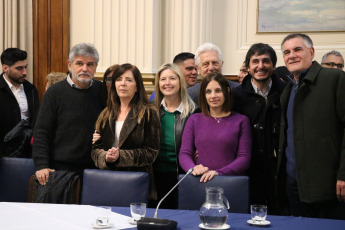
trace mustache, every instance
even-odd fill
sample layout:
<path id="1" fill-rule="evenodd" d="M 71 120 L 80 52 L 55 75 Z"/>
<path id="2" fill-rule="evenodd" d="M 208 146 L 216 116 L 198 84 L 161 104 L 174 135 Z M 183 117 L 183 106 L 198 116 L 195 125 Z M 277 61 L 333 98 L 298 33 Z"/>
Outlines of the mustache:
<path id="1" fill-rule="evenodd" d="M 77 74 L 78 78 L 80 75 L 86 75 L 90 77 L 91 78 L 92 78 L 91 74 L 87 72 L 81 72 Z"/>

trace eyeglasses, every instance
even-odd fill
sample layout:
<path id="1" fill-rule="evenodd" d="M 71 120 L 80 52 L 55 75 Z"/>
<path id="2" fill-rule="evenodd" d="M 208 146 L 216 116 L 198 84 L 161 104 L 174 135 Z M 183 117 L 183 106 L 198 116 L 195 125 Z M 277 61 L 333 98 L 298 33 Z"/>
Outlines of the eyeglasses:
<path id="1" fill-rule="evenodd" d="M 112 77 L 110 76 L 111 77 L 106 77 L 106 83 L 112 83 Z"/>
<path id="2" fill-rule="evenodd" d="M 336 66 L 338 69 L 341 69 L 345 66 L 342 64 L 337 64 L 333 62 L 330 62 L 326 63 L 322 63 L 322 64 L 332 67 L 332 68 Z"/>

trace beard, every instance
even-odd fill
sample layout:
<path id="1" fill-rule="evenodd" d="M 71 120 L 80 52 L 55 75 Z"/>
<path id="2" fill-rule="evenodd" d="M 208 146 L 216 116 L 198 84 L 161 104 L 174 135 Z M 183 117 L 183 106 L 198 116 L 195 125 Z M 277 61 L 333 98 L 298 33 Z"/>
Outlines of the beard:
<path id="1" fill-rule="evenodd" d="M 13 76 L 10 70 L 7 75 L 7 76 L 10 80 L 11 81 L 17 84 L 23 84 L 24 80 L 25 82 L 26 75 L 23 75 L 19 77 L 14 75 Z"/>
<path id="2" fill-rule="evenodd" d="M 259 79 L 252 77 L 256 80 L 254 81 L 260 82 L 264 82 L 262 83 L 269 81 L 271 79 L 271 75 L 269 76 L 268 76 L 265 78 Z"/>
<path id="3" fill-rule="evenodd" d="M 92 77 L 91 74 L 90 74 L 87 72 L 82 72 L 80 73 L 76 74 L 78 75 L 72 74 L 72 75 L 74 79 L 78 81 L 78 82 L 82 84 L 89 83 L 92 81 Z M 90 77 L 88 78 L 81 78 L 80 75 L 86 75 Z"/>

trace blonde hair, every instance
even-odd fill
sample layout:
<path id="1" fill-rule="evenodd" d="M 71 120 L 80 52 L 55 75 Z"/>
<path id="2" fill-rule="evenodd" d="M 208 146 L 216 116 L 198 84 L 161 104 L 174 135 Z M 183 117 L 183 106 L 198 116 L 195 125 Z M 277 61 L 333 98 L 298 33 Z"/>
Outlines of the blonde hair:
<path id="1" fill-rule="evenodd" d="M 46 77 L 47 81 L 47 88 L 53 85 L 58 82 L 62 81 L 62 80 L 66 79 L 67 75 L 66 73 L 58 72 L 53 72 L 49 73 Z"/>
<path id="2" fill-rule="evenodd" d="M 164 63 L 159 69 L 156 75 L 155 84 L 155 93 L 156 91 L 155 104 L 158 109 L 164 97 L 164 96 L 160 90 L 159 83 L 160 77 L 163 71 L 167 70 L 168 69 L 172 70 L 177 76 L 179 78 L 180 84 L 179 96 L 180 96 L 182 104 L 182 110 L 181 114 L 182 118 L 186 117 L 195 110 L 195 105 L 194 103 L 188 94 L 185 80 L 184 76 L 181 71 L 179 67 L 175 64 L 171 63 Z"/>

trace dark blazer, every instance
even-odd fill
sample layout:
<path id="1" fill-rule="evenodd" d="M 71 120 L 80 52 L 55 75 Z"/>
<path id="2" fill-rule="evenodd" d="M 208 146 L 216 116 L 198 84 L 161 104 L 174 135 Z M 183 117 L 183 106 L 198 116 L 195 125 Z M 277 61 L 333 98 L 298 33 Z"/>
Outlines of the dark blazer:
<path id="1" fill-rule="evenodd" d="M 345 141 L 344 137 L 345 119 L 345 72 L 331 68 L 322 68 L 315 60 L 300 84 L 296 93 L 293 107 L 294 145 L 296 161 L 297 183 L 301 201 L 310 203 L 315 202 L 319 202 L 336 199 L 336 184 L 337 180 L 345 181 Z M 278 175 L 279 179 L 284 179 L 286 161 L 285 156 L 287 120 L 286 115 L 292 84 L 288 83 L 281 96 L 282 115 L 281 119 L 280 138 L 278 160 Z"/>
<path id="2" fill-rule="evenodd" d="M 138 112 L 135 107 L 132 107 L 124 123 L 120 133 L 119 142 L 119 159 L 114 163 L 106 163 L 105 158 L 108 149 L 112 148 L 115 138 L 115 121 L 107 122 L 104 128 L 100 130 L 101 139 L 94 143 L 91 155 L 96 166 L 101 169 L 117 170 L 122 171 L 135 171 L 148 172 L 151 178 L 151 187 L 150 198 L 156 198 L 156 193 L 153 176 L 153 169 L 152 165 L 156 158 L 159 152 L 161 132 L 160 129 L 160 123 L 157 110 L 153 108 L 146 111 L 144 116 L 138 125 L 137 116 Z"/>
<path id="3" fill-rule="evenodd" d="M 6 152 L 8 152 L 4 150 L 10 147 L 6 146 L 3 141 L 6 134 L 18 124 L 21 120 L 21 114 L 19 105 L 16 99 L 8 85 L 4 79 L 3 72 L 0 76 L 0 107 L 1 105 L 0 114 L 0 156 L 2 155 L 6 156 Z M 37 116 L 39 104 L 38 94 L 37 90 L 35 86 L 29 82 L 25 80 L 23 83 L 24 89 L 27 99 L 30 118 L 29 122 L 32 129 L 34 128 Z M 28 154 L 31 155 L 31 153 Z"/>
<path id="4" fill-rule="evenodd" d="M 278 209 L 277 204 L 276 174 L 277 168 L 277 156 L 279 140 L 279 129 L 281 113 L 280 100 L 280 96 L 286 84 L 279 79 L 276 75 L 272 75 L 272 84 L 267 98 L 257 94 L 254 90 L 251 82 L 252 78 L 252 75 L 247 75 L 243 80 L 242 84 L 233 89 L 232 93 L 234 97 L 234 106 L 233 110 L 247 116 L 249 119 L 251 124 L 253 137 L 252 150 L 252 155 L 251 164 L 249 169 L 251 196 L 251 203 L 263 203 L 269 205 L 270 211 L 272 213 L 277 213 Z"/>

